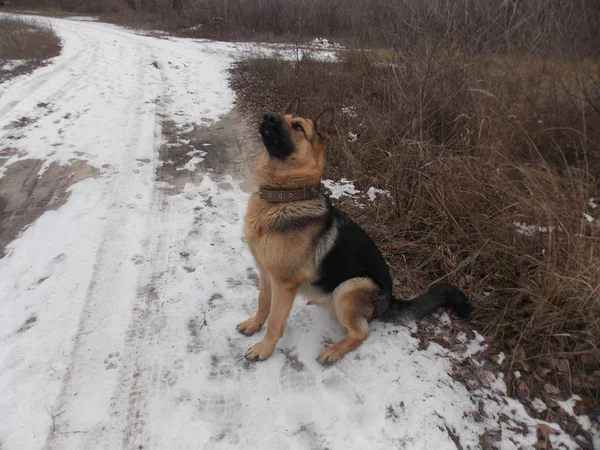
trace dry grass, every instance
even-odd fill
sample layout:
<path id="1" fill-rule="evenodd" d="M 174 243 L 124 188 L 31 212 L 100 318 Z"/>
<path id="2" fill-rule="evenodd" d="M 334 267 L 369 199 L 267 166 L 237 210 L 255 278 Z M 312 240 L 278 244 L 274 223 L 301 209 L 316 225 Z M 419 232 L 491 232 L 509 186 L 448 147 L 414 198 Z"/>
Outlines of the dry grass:
<path id="1" fill-rule="evenodd" d="M 600 376 L 600 213 L 590 206 L 590 198 L 597 198 L 600 167 L 599 63 L 590 60 L 477 53 L 470 56 L 462 49 L 433 42 L 416 47 L 374 52 L 350 51 L 342 63 L 324 63 L 305 59 L 293 62 L 258 59 L 243 62 L 233 73 L 233 83 L 245 106 L 255 114 L 272 109 L 280 111 L 295 94 L 304 98 L 306 114 L 331 105 L 337 108 L 337 135 L 330 146 L 327 177 L 354 179 L 363 191 L 373 186 L 391 191 L 392 199 L 381 198 L 366 210 L 344 205 L 378 242 L 392 268 L 399 296 L 410 295 L 443 278 L 462 286 L 476 302 L 475 324 L 489 337 L 495 337 L 498 348 L 508 352 L 507 366 L 513 370 L 530 369 L 532 364 L 552 370 L 537 382 L 557 384 L 567 392 L 578 392 L 597 402 Z M 516 222 L 538 227 L 531 235 L 517 233 Z M 351 105 L 357 117 L 339 111 Z M 349 142 L 348 132 L 359 134 L 357 142 Z M 592 224 L 585 219 L 584 212 L 596 218 Z"/>
<path id="2" fill-rule="evenodd" d="M 508 49 L 524 49 L 537 52 L 564 47 L 564 43 L 575 44 L 579 52 L 597 55 L 600 38 L 600 4 L 594 0 L 532 0 L 526 1 L 466 0 L 332 0 L 235 0 L 11 0 L 15 8 L 51 8 L 87 14 L 101 14 L 113 21 L 129 24 L 150 26 L 172 30 L 188 29 L 187 35 L 227 39 L 286 39 L 292 42 L 317 36 L 331 37 L 359 43 L 363 46 L 389 46 L 391 40 L 397 39 L 417 45 L 425 36 L 442 37 L 478 51 L 502 47 Z"/>
<path id="3" fill-rule="evenodd" d="M 37 20 L 23 19 L 3 15 L 0 19 L 0 80 L 12 75 L 29 71 L 36 67 L 44 61 L 59 54 L 61 47 L 60 40 L 49 25 Z M 19 60 L 19 65 L 12 68 L 10 64 L 14 60 Z"/>

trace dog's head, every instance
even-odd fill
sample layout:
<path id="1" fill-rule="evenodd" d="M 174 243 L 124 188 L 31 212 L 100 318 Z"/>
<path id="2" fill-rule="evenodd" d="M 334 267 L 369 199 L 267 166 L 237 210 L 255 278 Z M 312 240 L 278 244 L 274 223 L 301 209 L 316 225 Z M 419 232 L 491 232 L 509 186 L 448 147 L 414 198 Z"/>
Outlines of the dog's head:
<path id="1" fill-rule="evenodd" d="M 265 185 L 285 187 L 293 187 L 318 184 L 324 169 L 326 157 L 325 152 L 325 144 L 329 140 L 334 121 L 334 108 L 327 108 L 313 120 L 298 116 L 300 101 L 297 97 L 290 104 L 282 116 L 270 111 L 264 115 L 259 127 L 259 132 L 266 150 L 258 157 L 255 172 L 255 182 L 260 185 Z"/>

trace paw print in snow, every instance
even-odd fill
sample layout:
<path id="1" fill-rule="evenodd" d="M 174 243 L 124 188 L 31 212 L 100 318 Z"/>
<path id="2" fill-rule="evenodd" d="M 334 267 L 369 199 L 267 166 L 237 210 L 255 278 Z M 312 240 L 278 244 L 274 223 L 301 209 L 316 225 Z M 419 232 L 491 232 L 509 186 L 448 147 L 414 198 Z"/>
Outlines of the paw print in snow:
<path id="1" fill-rule="evenodd" d="M 104 361 L 106 371 L 107 370 L 115 369 L 118 367 L 119 363 L 122 359 L 119 352 L 114 352 L 116 353 L 110 353 Z"/>
<path id="2" fill-rule="evenodd" d="M 295 311 L 290 319 L 290 324 L 298 328 L 301 332 L 305 333 L 309 333 L 314 327 L 314 323 L 313 312 L 307 308 L 300 308 Z"/>

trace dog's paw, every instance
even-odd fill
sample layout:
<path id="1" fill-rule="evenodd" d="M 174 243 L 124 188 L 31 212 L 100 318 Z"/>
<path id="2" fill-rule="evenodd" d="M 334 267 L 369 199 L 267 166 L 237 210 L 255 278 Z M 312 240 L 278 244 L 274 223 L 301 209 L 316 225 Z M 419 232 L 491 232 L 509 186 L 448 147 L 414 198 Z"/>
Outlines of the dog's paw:
<path id="1" fill-rule="evenodd" d="M 245 321 L 240 323 L 236 326 L 236 330 L 241 333 L 247 336 L 250 336 L 260 330 L 263 324 L 253 316 Z"/>
<path id="2" fill-rule="evenodd" d="M 253 346 L 249 349 L 245 356 L 249 360 L 254 361 L 258 360 L 263 361 L 270 357 L 273 352 L 275 348 L 275 344 L 273 344 L 264 340 L 259 342 Z"/>
<path id="3" fill-rule="evenodd" d="M 322 350 L 317 359 L 321 364 L 328 365 L 333 364 L 344 356 L 346 352 L 338 344 L 334 344 Z"/>

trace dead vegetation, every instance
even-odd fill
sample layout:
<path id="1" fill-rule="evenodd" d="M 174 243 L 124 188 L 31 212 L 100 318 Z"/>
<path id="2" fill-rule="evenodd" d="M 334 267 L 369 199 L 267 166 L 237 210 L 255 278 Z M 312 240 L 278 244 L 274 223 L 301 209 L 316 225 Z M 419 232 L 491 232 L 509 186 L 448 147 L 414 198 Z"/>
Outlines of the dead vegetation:
<path id="1" fill-rule="evenodd" d="M 600 210 L 598 205 L 600 173 L 600 68 L 597 52 L 577 38 L 550 50 L 538 40 L 512 38 L 498 43 L 474 31 L 466 38 L 449 27 L 443 32 L 423 33 L 420 41 L 412 41 L 412 33 L 390 33 L 386 49 L 346 51 L 339 62 L 318 62 L 306 57 L 290 62 L 259 58 L 244 61 L 233 71 L 232 82 L 246 108 L 257 115 L 266 110 L 280 111 L 297 94 L 305 100 L 304 114 L 310 115 L 331 104 L 337 108 L 337 134 L 330 146 L 327 177 L 352 179 L 363 192 L 372 186 L 391 191 L 391 198 L 382 197 L 363 209 L 348 201 L 344 206 L 377 240 L 392 268 L 399 297 L 414 294 L 434 281 L 447 280 L 460 285 L 476 302 L 475 324 L 506 357 L 504 365 L 511 375 L 517 370 L 528 375 L 521 381 L 538 394 L 552 390 L 583 395 L 589 412 L 598 404 L 600 381 Z"/>
<path id="2" fill-rule="evenodd" d="M 600 38 L 600 6 L 596 0 L 574 0 L 567 2 L 559 0 L 504 1 L 488 0 L 352 0 L 223 0 L 11 0 L 11 8 L 20 9 L 42 8 L 56 12 L 70 12 L 103 15 L 105 19 L 127 24 L 177 30 L 188 36 L 228 39 L 285 39 L 290 40 L 320 36 L 341 39 L 347 42 L 359 42 L 362 46 L 387 45 L 398 37 L 417 43 L 425 36 L 440 38 L 446 41 L 449 37 L 478 51 L 503 47 L 535 49 L 564 47 L 565 42 L 576 45 L 581 52 L 595 52 Z"/>
<path id="3" fill-rule="evenodd" d="M 69 187 L 74 184 L 87 178 L 97 176 L 98 170 L 87 165 L 85 161 L 77 160 L 68 165 L 60 165 L 54 162 L 44 171 L 43 175 L 38 176 L 38 172 L 45 161 L 33 159 L 23 159 L 7 166 L 0 180 L 0 241 L 0 258 L 5 256 L 8 247 L 24 228 L 35 222 L 39 217 L 47 211 L 57 209 L 64 205 L 70 196 Z M 5 149 L 0 151 L 0 167 L 12 156 L 18 154 L 17 149 Z"/>
<path id="4" fill-rule="evenodd" d="M 61 47 L 60 40 L 49 25 L 37 20 L 23 19 L 5 15 L 0 17 L 0 81 L 10 76 L 29 72 L 46 60 L 59 54 Z"/>

